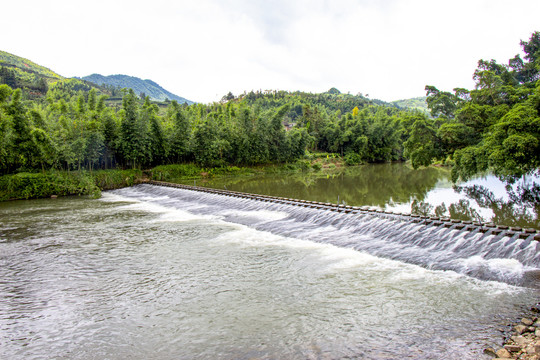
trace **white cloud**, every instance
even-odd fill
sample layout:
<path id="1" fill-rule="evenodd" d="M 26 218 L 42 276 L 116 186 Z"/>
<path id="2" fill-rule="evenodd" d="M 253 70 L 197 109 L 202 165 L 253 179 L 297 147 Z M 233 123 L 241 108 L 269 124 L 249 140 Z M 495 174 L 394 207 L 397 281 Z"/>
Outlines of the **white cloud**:
<path id="1" fill-rule="evenodd" d="M 208 102 L 218 100 L 230 90 L 236 94 L 254 89 L 280 89 L 319 92 L 334 86 L 343 91 L 369 93 L 371 97 L 389 100 L 423 95 L 426 83 L 449 91 L 454 87 L 473 87 L 472 74 L 480 57 L 505 62 L 520 50 L 519 40 L 528 38 L 533 31 L 540 30 L 537 19 L 540 12 L 540 2 L 521 0 L 512 1 L 456 0 L 450 2 L 419 0 L 398 1 L 350 0 L 288 0 L 260 1 L 253 0 L 143 1 L 99 1 L 90 2 L 29 0 L 3 4 L 3 14 L 25 14 L 24 21 L 18 16 L 3 16 L 3 27 L 10 30 L 0 40 L 0 49 L 25 57 L 67 76 L 83 76 L 92 73 L 112 74 L 119 73 L 151 79 L 178 95 L 197 101 Z"/>

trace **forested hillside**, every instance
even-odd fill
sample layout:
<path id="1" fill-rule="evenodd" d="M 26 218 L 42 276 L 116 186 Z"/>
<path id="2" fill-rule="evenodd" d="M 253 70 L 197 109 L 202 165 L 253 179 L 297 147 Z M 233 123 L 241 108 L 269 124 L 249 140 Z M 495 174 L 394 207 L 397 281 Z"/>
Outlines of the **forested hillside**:
<path id="1" fill-rule="evenodd" d="M 219 103 L 183 105 L 173 101 L 161 109 L 147 97 L 143 99 L 132 90 L 121 90 L 121 106 L 108 106 L 108 92 L 78 79 L 60 79 L 48 85 L 46 95 L 41 97 L 29 97 L 27 88 L 12 89 L 8 84 L 0 85 L 0 174 L 51 169 L 75 170 L 79 169 L 144 168 L 160 165 L 191 162 L 208 167 L 228 165 L 251 165 L 289 162 L 304 158 L 306 151 L 336 153 L 343 156 L 347 164 L 409 160 L 414 167 L 426 166 L 435 161 L 452 165 L 454 181 L 490 169 L 507 181 L 538 171 L 540 163 L 540 33 L 535 32 L 528 41 L 521 41 L 525 58 L 518 55 L 506 65 L 481 60 L 474 74 L 476 85 L 474 90 L 455 89 L 453 93 L 440 91 L 433 86 L 426 86 L 431 117 L 421 111 L 398 108 L 357 95 L 341 94 L 335 87 L 323 94 L 277 91 L 254 91 L 236 96 L 229 92 Z"/>
<path id="2" fill-rule="evenodd" d="M 185 103 L 189 104 L 193 104 L 193 102 L 170 92 L 166 90 L 152 80 L 143 80 L 136 77 L 124 75 L 115 75 L 105 76 L 98 74 L 93 74 L 82 78 L 82 79 L 99 85 L 115 88 L 130 88 L 138 95 L 142 95 L 141 97 L 149 96 L 151 100 L 158 101 L 175 100 L 181 104 Z"/>
<path id="3" fill-rule="evenodd" d="M 423 96 L 425 97 L 419 97 L 394 101 L 392 101 L 392 104 L 400 108 L 414 109 L 422 111 L 429 112 L 428 106 L 426 101 L 427 97 Z"/>
<path id="4" fill-rule="evenodd" d="M 38 97 L 44 95 L 47 91 L 50 83 L 63 79 L 63 77 L 55 73 L 49 69 L 39 65 L 31 61 L 0 50 L 0 84 L 6 84 L 12 88 L 21 88 L 25 89 L 28 96 Z"/>

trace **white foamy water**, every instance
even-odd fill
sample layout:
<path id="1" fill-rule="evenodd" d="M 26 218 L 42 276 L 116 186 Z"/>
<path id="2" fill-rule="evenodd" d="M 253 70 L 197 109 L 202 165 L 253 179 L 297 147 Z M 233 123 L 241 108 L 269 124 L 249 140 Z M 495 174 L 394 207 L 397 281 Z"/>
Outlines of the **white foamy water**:
<path id="1" fill-rule="evenodd" d="M 378 359 L 483 359 L 482 349 L 502 341 L 497 329 L 519 315 L 537 299 L 535 290 L 500 281 L 485 281 L 467 272 L 477 266 L 490 274 L 502 271 L 501 279 L 527 271 L 528 267 L 511 258 L 486 258 L 480 255 L 452 258 L 454 269 L 436 268 L 468 241 L 481 241 L 477 238 L 447 237 L 461 245 L 448 246 L 443 254 L 435 251 L 423 237 L 448 235 L 440 232 L 421 231 L 413 226 L 366 218 L 354 222 L 342 215 L 268 204 L 147 186 L 108 192 L 101 201 L 82 198 L 0 203 L 0 318 L 0 358 L 13 359 L 51 358 L 104 359 L 231 359 L 270 358 L 274 359 L 347 358 Z M 391 237 L 393 227 L 399 232 L 419 235 L 399 240 Z M 405 249 L 431 249 L 418 258 Z M 392 256 L 392 245 L 404 256 Z"/>

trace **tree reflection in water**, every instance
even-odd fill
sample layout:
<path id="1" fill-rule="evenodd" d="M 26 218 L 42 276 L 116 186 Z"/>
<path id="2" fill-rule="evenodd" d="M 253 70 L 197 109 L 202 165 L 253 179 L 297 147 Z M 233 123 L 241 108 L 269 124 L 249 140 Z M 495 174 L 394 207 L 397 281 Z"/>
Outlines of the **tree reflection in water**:
<path id="1" fill-rule="evenodd" d="M 540 206 L 540 184 L 532 183 L 534 184 L 518 184 L 515 188 L 509 185 L 506 188 L 508 199 L 497 197 L 486 186 L 477 185 L 460 187 L 456 187 L 456 192 L 462 192 L 482 207 L 491 209 L 493 213 L 493 217 L 489 220 L 495 223 L 521 227 L 540 228 L 539 220 Z"/>
<path id="2" fill-rule="evenodd" d="M 445 203 L 435 206 L 421 200 L 414 200 L 411 205 L 411 213 L 421 215 L 435 215 L 441 217 L 447 216 L 454 219 L 475 221 L 482 222 L 489 222 L 511 226 L 540 229 L 539 215 L 540 213 L 540 184 L 524 182 L 514 186 L 506 185 L 506 196 L 496 196 L 494 192 L 485 186 L 476 184 L 472 185 L 454 186 L 453 189 L 456 193 L 464 195 L 468 199 L 461 199 L 447 206 Z M 490 217 L 482 216 L 478 210 L 479 208 L 491 210 L 492 214 Z"/>

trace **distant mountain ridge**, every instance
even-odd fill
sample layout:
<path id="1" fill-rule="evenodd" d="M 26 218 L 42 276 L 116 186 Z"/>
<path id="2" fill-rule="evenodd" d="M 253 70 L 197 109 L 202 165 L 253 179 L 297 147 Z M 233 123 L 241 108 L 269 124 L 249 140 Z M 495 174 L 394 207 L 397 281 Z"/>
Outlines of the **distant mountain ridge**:
<path id="1" fill-rule="evenodd" d="M 29 60 L 7 52 L 0 50 L 0 66 L 4 66 L 15 70 L 19 72 L 24 72 L 39 75 L 50 79 L 57 80 L 63 79 L 64 78 L 51 70 L 43 66 L 37 64 Z"/>
<path id="2" fill-rule="evenodd" d="M 64 78 L 46 67 L 39 65 L 27 59 L 0 50 L 0 84 L 5 84 L 14 89 L 20 88 L 25 90 L 27 94 L 30 98 L 34 98 L 44 96 L 47 92 L 49 85 L 58 81 L 64 80 Z"/>
<path id="3" fill-rule="evenodd" d="M 115 87 L 132 88 L 137 95 L 143 93 L 148 96 L 153 100 L 157 101 L 174 100 L 181 104 L 186 103 L 189 105 L 194 103 L 194 102 L 174 94 L 161 87 L 160 85 L 151 80 L 144 80 L 137 77 L 119 74 L 115 75 L 104 76 L 100 74 L 93 74 L 81 78 L 81 79 L 100 85 L 107 85 Z"/>
<path id="4" fill-rule="evenodd" d="M 426 100 L 428 98 L 425 96 L 421 97 L 418 97 L 393 101 L 390 103 L 400 108 L 404 108 L 413 109 L 419 110 L 429 114 L 430 111 L 429 111 Z"/>

